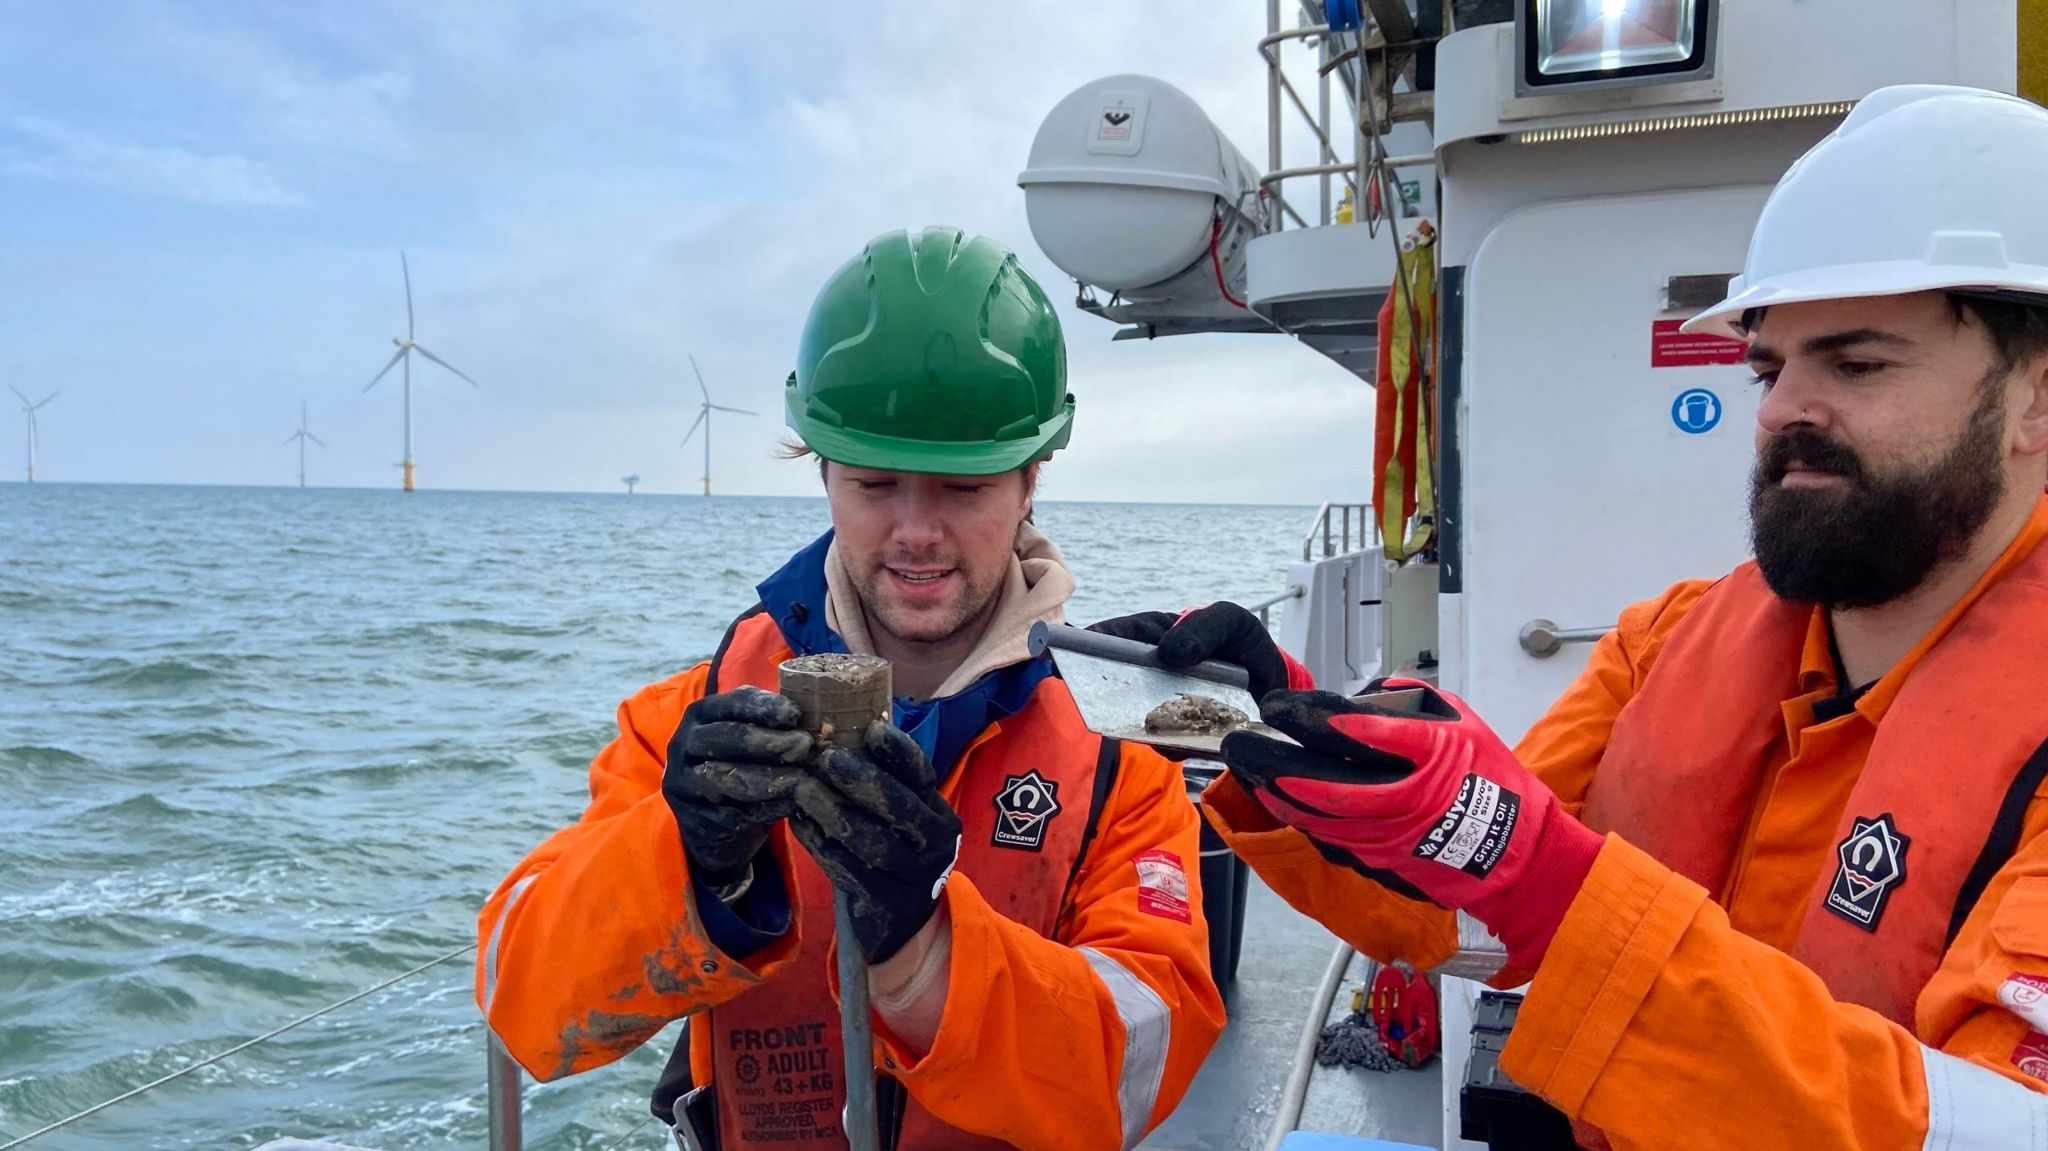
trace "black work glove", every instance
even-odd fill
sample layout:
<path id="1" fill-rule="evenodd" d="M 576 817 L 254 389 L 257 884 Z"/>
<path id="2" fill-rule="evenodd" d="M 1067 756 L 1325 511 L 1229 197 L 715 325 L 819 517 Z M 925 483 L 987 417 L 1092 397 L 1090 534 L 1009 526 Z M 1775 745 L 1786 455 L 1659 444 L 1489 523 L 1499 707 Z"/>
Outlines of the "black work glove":
<path id="1" fill-rule="evenodd" d="M 1237 603 L 1223 601 L 1190 611 L 1183 619 L 1170 612 L 1146 612 L 1091 624 L 1088 630 L 1157 645 L 1160 660 L 1169 667 L 1187 667 L 1211 658 L 1245 667 L 1249 675 L 1249 692 L 1256 701 L 1268 692 L 1289 687 L 1288 667 L 1268 629 L 1255 614 Z"/>
<path id="2" fill-rule="evenodd" d="M 801 728 L 798 705 L 780 695 L 747 685 L 730 691 L 705 697 L 690 705 L 668 747 L 662 790 L 680 831 L 692 874 L 714 888 L 738 882 L 764 845 L 773 824 L 795 811 L 797 786 L 809 775 L 804 767 L 816 754 L 816 740 Z"/>
<path id="3" fill-rule="evenodd" d="M 1414 770 L 1413 763 L 1396 755 L 1381 752 L 1330 726 L 1331 718 L 1356 710 L 1354 702 L 1333 692 L 1285 690 L 1261 698 L 1261 721 L 1295 741 L 1291 744 L 1251 733 L 1232 732 L 1223 739 L 1222 753 L 1231 771 L 1246 791 L 1271 789 L 1276 779 L 1297 775 L 1365 784 L 1394 783 Z M 1406 898 L 1434 903 L 1430 897 L 1396 873 L 1362 863 L 1354 853 L 1302 831 L 1326 860 L 1346 867 Z M 1382 681 L 1375 681 L 1365 690 L 1376 691 Z"/>
<path id="4" fill-rule="evenodd" d="M 890 958 L 932 918 L 943 887 L 957 861 L 961 837 L 961 820 L 937 792 L 936 775 L 920 747 L 909 735 L 879 719 L 866 729 L 861 750 L 831 748 L 796 792 L 797 810 L 790 818 L 791 830 L 847 900 L 853 928 L 863 955 L 871 964 Z"/>

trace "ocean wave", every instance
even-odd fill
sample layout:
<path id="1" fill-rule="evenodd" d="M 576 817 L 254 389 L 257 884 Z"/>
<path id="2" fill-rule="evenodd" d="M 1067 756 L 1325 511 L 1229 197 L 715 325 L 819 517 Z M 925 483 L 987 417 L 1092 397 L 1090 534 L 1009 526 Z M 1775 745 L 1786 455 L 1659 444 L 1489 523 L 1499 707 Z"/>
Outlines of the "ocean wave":
<path id="1" fill-rule="evenodd" d="M 91 1000 L 102 1009 L 126 1018 L 160 1023 L 190 1017 L 202 1009 L 202 1000 L 184 988 L 140 975 L 127 976 L 95 981 L 84 988 Z"/>
<path id="2" fill-rule="evenodd" d="M 617 729 L 610 724 L 591 724 L 565 730 L 557 730 L 522 743 L 521 758 L 529 762 L 536 760 L 549 765 L 576 768 L 586 767 L 593 756 L 617 734 Z"/>
<path id="3" fill-rule="evenodd" d="M 29 612 L 56 605 L 59 601 L 53 597 L 30 591 L 7 588 L 0 588 L 0 610 L 11 611 Z"/>
<path id="4" fill-rule="evenodd" d="M 522 648 L 486 648 L 465 646 L 456 650 L 456 654 L 466 659 L 495 664 L 514 663 L 523 663 L 531 660 L 551 658 L 551 654 L 532 649 Z"/>
<path id="5" fill-rule="evenodd" d="M 487 618 L 460 618 L 446 621 L 445 626 L 457 632 L 475 633 L 532 638 L 559 638 L 573 635 L 581 628 L 589 626 L 589 621 L 565 621 L 542 624 L 523 624 Z"/>
<path id="6" fill-rule="evenodd" d="M 0 749 L 0 780 L 10 771 L 53 775 L 68 775 L 91 767 L 91 762 L 81 755 L 60 747 L 32 744 L 22 744 Z"/>
<path id="7" fill-rule="evenodd" d="M 353 916 L 340 916 L 320 917 L 307 920 L 303 923 L 304 929 L 325 938 L 332 939 L 343 934 L 376 939 L 394 924 L 394 918 L 388 915 L 364 914 Z"/>
<path id="8" fill-rule="evenodd" d="M 73 818 L 83 821 L 117 822 L 153 826 L 178 821 L 201 814 L 196 809 L 173 803 L 155 792 L 139 792 L 119 799 L 90 806 Z"/>
<path id="9" fill-rule="evenodd" d="M 117 660 L 118 666 L 91 673 L 71 681 L 71 686 L 109 687 L 130 690 L 170 689 L 175 690 L 194 689 L 225 678 L 221 673 L 211 668 L 179 658 L 165 658 L 138 664 L 125 660 Z"/>
<path id="10" fill-rule="evenodd" d="M 20 950 L 0 951 L 0 994 L 13 995 L 59 987 L 113 974 L 123 969 L 107 958 L 86 959 L 74 954 L 65 954 L 52 947 L 29 947 Z"/>
<path id="11" fill-rule="evenodd" d="M 188 609 L 190 604 L 154 596 L 129 596 L 99 601 L 101 605 L 110 614 L 116 614 L 125 609 L 141 609 L 171 611 Z"/>
<path id="12" fill-rule="evenodd" d="M 188 1039 L 151 1049 L 124 1051 L 114 1055 L 74 1057 L 63 1064 L 36 1068 L 36 1074 L 16 1078 L 0 1088 L 0 1114 L 16 1116 L 37 1125 L 191 1065 L 244 1037 L 248 1034 Z M 0 1058 L 40 1055 L 47 1060 L 52 1052 L 73 1045 L 72 1037 L 53 1027 L 0 1027 Z M 232 1068 L 220 1064 L 194 1071 L 186 1081 L 187 1089 L 224 1085 L 256 1073 L 246 1061 Z M 134 1111 L 125 1112 L 132 1123 Z M 154 1140 L 145 1145 L 163 1146 Z"/>
<path id="13" fill-rule="evenodd" d="M 366 630 L 351 637 L 352 641 L 367 647 L 389 644 L 402 645 L 425 641 L 445 643 L 490 636 L 523 639 L 553 639 L 574 638 L 588 633 L 602 621 L 588 618 L 578 618 L 546 623 L 520 623 L 485 617 L 457 617 L 443 620 L 424 620 Z"/>
<path id="14" fill-rule="evenodd" d="M 157 972 L 168 972 L 234 991 L 238 994 L 279 1002 L 307 1002 L 335 993 L 337 985 L 272 966 L 243 962 L 215 954 L 189 952 L 160 958 L 156 967 Z"/>
<path id="15" fill-rule="evenodd" d="M 324 778 L 353 785 L 368 784 L 383 787 L 401 784 L 417 778 L 442 774 L 489 774 L 499 772 L 515 765 L 517 759 L 511 754 L 487 754 L 470 751 L 448 751 L 406 758 L 403 762 L 375 762 L 335 768 L 323 773 Z"/>
<path id="16" fill-rule="evenodd" d="M 152 928 L 161 933 L 161 917 L 192 924 L 217 922 L 217 917 L 270 901 L 277 891 L 288 888 L 292 866 L 279 862 L 246 865 L 218 864 L 190 872 L 117 868 L 90 878 L 68 878 L 42 890 L 0 896 L 0 921 L 17 920 L 69 921 L 76 928 L 96 932 L 124 933 L 147 939 Z M 134 917 L 157 916 L 158 923 Z"/>
<path id="17" fill-rule="evenodd" d="M 121 911 L 105 905 L 87 911 L 87 902 L 80 900 L 57 906 L 44 906 L 17 915 L 0 903 L 0 919 L 8 919 L 19 927 L 15 937 L 29 942 L 26 954 L 76 952 L 116 956 L 152 949 L 161 943 L 165 925 L 161 920 Z"/>
<path id="18" fill-rule="evenodd" d="M 148 733 L 142 737 L 149 745 L 161 750 L 191 750 L 224 749 L 255 750 L 277 747 L 277 742 L 237 729 L 215 725 L 207 726 L 202 725 Z"/>

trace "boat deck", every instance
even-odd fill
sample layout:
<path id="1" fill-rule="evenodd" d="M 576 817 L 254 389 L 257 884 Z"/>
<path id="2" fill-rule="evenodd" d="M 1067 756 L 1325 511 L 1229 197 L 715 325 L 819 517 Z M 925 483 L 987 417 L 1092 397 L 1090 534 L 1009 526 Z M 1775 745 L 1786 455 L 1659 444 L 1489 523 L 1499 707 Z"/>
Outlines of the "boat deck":
<path id="1" fill-rule="evenodd" d="M 1286 1081 L 1302 1026 L 1337 941 L 1328 931 L 1290 907 L 1252 875 L 1238 976 L 1230 997 L 1230 1022 L 1179 1108 L 1141 1146 L 1152 1151 L 1262 1151 Z M 1299 1129 L 1362 1136 L 1434 1147 L 1441 1144 L 1441 1059 L 1414 1071 L 1381 1072 L 1316 1067 L 1302 1113 Z M 1332 1019 L 1348 1014 L 1351 992 L 1365 977 L 1366 960 L 1355 958 L 1332 1011 Z"/>

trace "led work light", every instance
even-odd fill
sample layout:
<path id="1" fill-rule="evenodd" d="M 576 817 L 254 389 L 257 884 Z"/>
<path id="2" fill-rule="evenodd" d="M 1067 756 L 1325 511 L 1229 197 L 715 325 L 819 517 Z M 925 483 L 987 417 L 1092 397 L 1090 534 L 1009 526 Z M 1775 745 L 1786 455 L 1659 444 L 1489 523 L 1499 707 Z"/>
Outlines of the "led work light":
<path id="1" fill-rule="evenodd" d="M 1535 95 L 1549 92 L 1659 84 L 1707 79 L 1713 75 L 1717 0 L 1521 0 L 1517 11 L 1518 95 Z"/>

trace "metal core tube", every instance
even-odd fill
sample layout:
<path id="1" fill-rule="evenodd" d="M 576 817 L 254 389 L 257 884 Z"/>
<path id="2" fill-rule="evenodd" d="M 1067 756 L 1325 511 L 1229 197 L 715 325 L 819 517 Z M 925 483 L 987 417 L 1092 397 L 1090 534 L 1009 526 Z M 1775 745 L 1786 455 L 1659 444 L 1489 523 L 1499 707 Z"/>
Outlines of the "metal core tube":
<path id="1" fill-rule="evenodd" d="M 831 743 L 848 748 L 858 747 L 869 723 L 890 716 L 892 689 L 891 665 L 875 655 L 823 654 L 793 658 L 779 665 L 780 692 L 799 706 L 804 727 Z M 867 969 L 854 934 L 845 895 L 835 895 L 835 928 L 845 1069 L 845 1109 L 842 1119 L 850 1151 L 877 1151 L 879 1144 L 873 1066 L 873 1048 Z"/>

